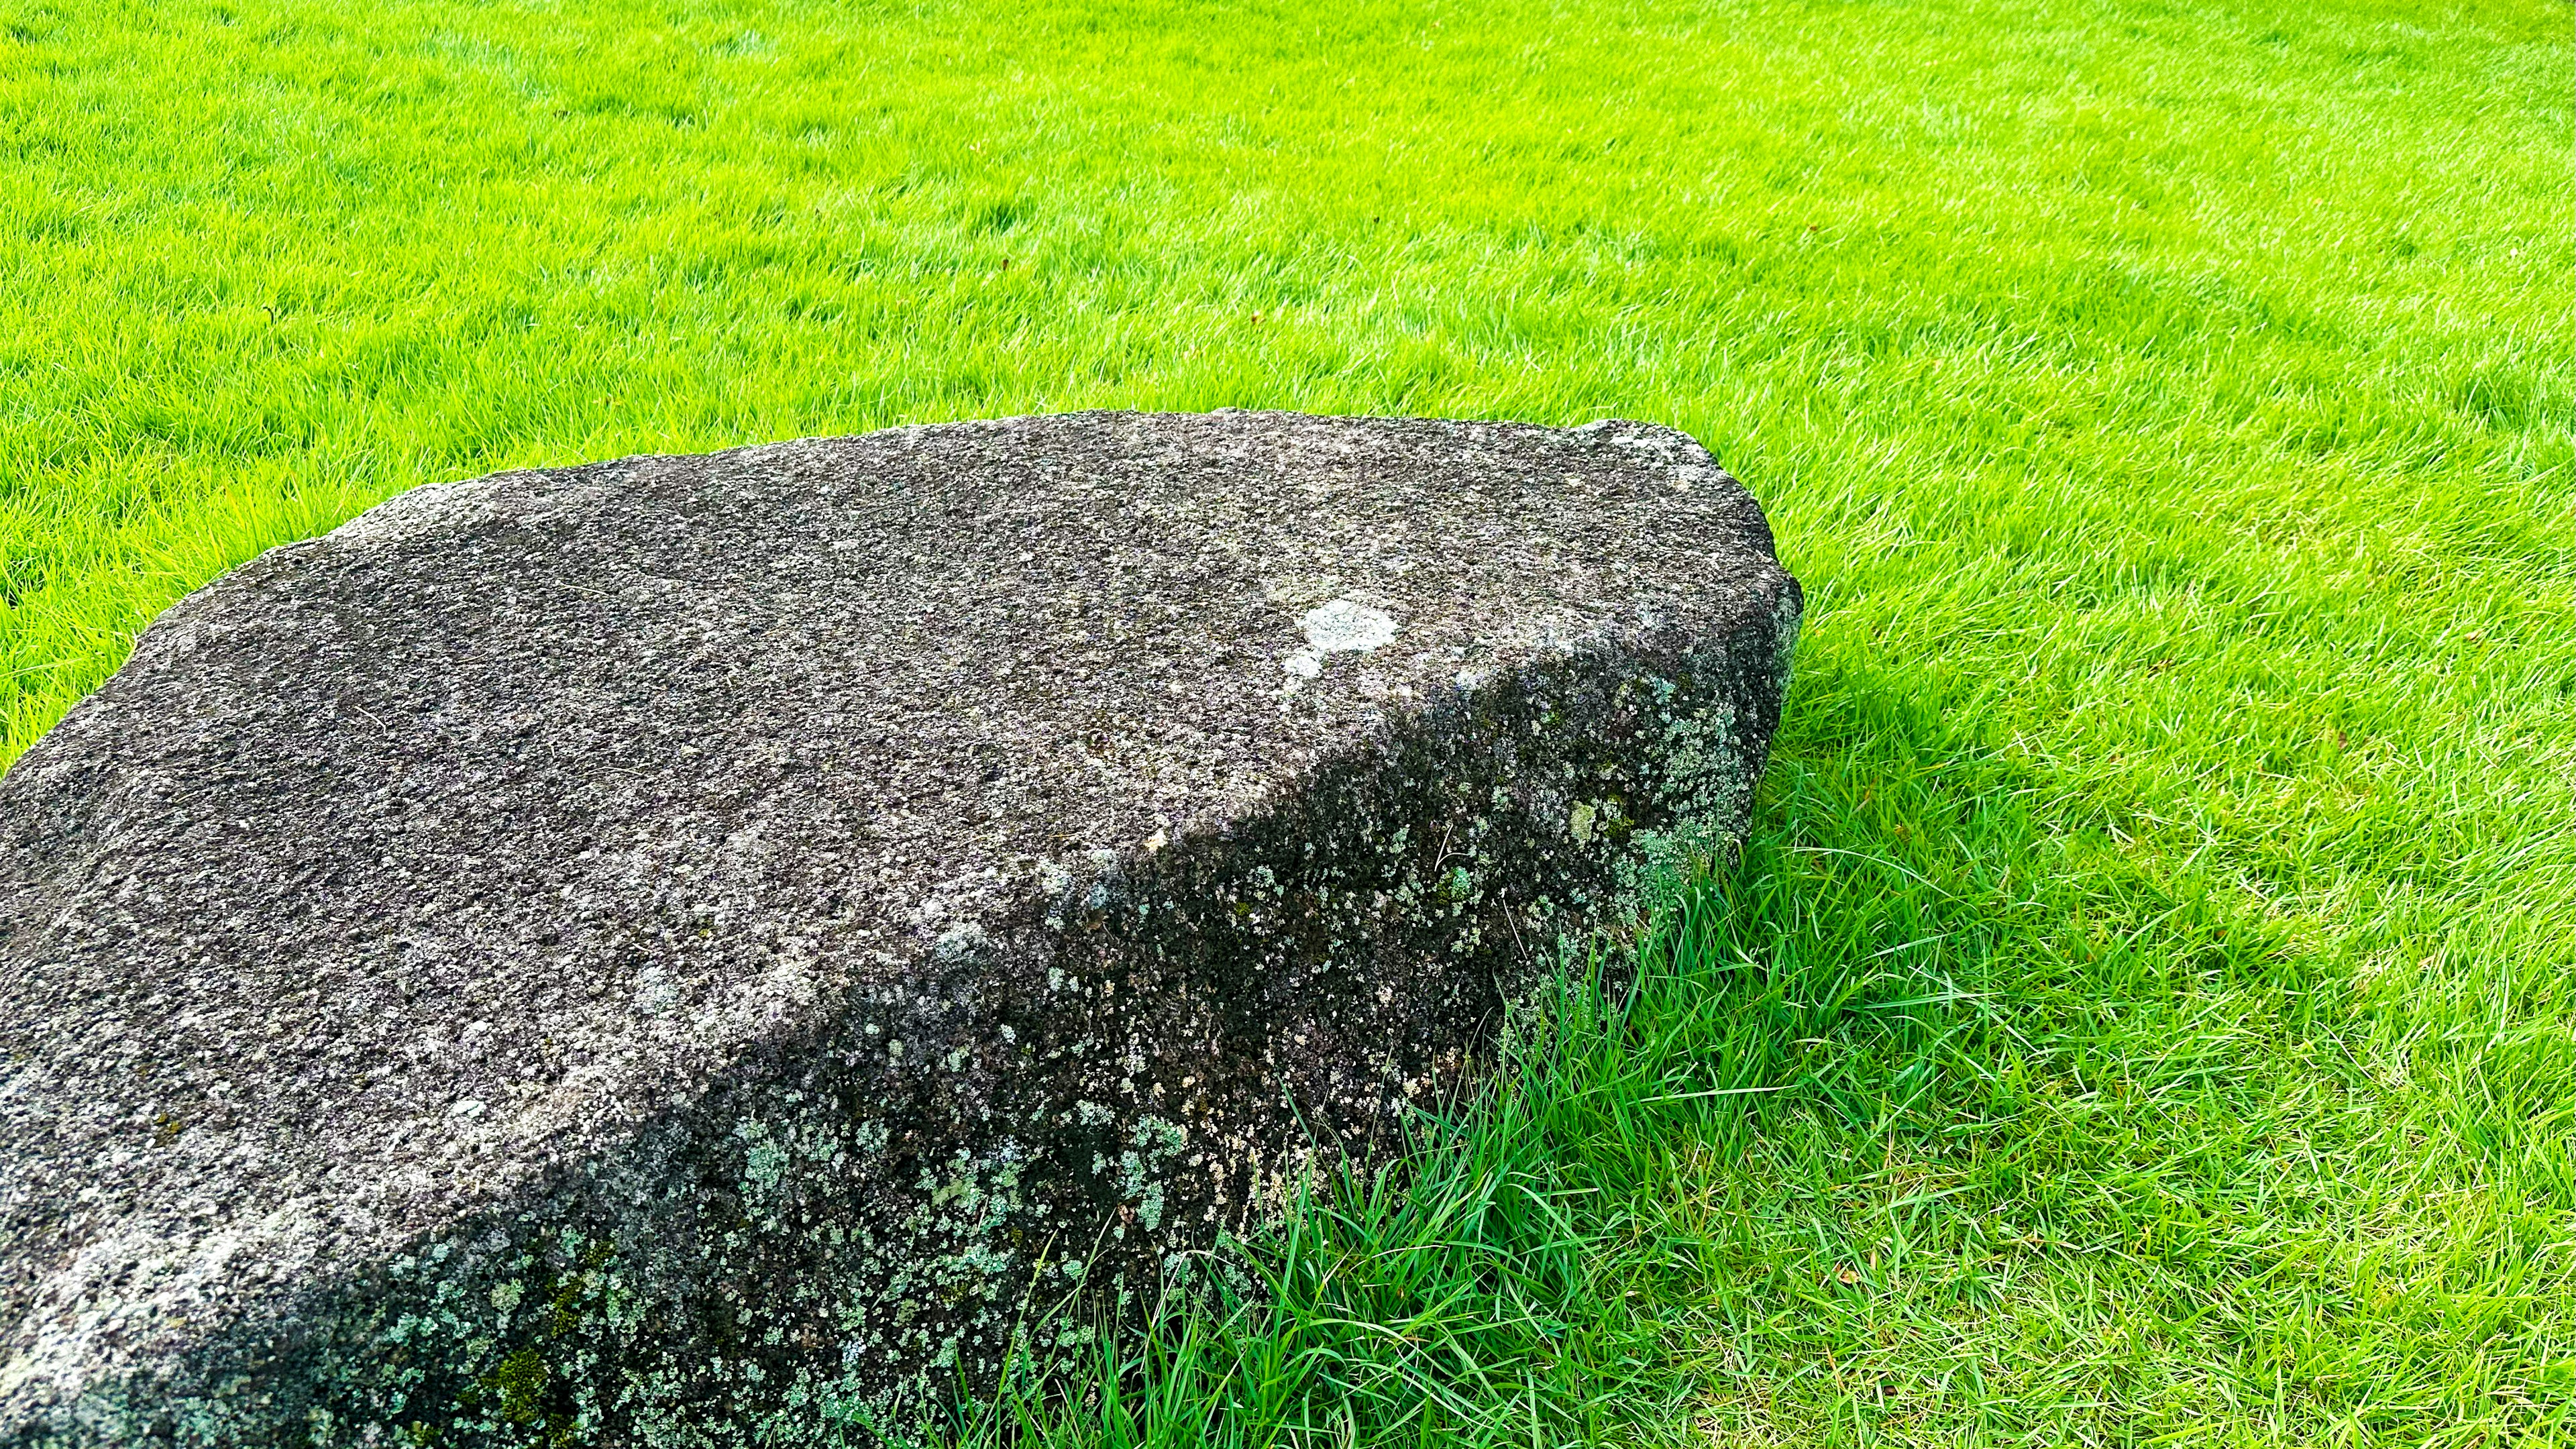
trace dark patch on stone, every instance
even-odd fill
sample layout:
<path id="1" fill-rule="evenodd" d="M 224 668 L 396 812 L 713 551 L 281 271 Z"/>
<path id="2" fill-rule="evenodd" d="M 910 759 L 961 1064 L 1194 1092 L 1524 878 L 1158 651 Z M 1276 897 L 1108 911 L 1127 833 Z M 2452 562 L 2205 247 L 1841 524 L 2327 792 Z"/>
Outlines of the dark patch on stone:
<path id="1" fill-rule="evenodd" d="M 0 1437 L 19 1443 L 838 1443 L 921 1384 L 988 1375 L 1030 1309 L 1148 1294 L 1175 1257 L 1273 1217 L 1317 1152 L 1367 1156 L 1490 1057 L 1506 1004 L 1552 964 L 1560 939 L 1630 920 L 1641 861 L 1736 839 L 1777 713 L 1800 604 L 1754 501 L 1684 435 L 1630 422 L 1578 428 L 1229 413 L 1022 418 L 520 474 L 414 491 L 322 539 L 275 550 L 174 606 L 119 674 L 0 779 L 0 1325 Z"/>

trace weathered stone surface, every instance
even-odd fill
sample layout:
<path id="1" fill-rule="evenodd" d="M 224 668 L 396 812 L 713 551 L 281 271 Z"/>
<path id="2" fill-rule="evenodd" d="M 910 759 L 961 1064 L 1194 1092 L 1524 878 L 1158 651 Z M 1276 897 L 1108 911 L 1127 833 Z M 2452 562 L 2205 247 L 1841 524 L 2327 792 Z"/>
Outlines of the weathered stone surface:
<path id="1" fill-rule="evenodd" d="M 1800 604 L 1755 502 L 1684 435 L 1620 421 L 1578 429 L 1225 413 L 1021 418 L 503 476 L 411 492 L 320 539 L 275 550 L 185 600 L 150 629 L 129 665 L 0 780 L 0 1440 L 85 1442 L 782 1443 L 828 1442 L 919 1374 L 988 1367 L 1027 1307 L 1150 1288 L 1165 1259 L 1270 1209 L 1311 1151 L 1366 1151 L 1487 1053 L 1505 1001 L 1569 932 L 1618 925 L 1636 861 L 1739 832 L 1777 710 Z"/>

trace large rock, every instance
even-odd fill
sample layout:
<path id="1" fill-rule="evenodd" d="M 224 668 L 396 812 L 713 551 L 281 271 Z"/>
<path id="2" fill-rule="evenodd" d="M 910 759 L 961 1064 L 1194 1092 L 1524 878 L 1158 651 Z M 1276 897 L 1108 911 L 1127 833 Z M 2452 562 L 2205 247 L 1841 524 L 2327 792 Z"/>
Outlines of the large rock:
<path id="1" fill-rule="evenodd" d="M 1069 1303 L 1042 1343 L 1269 1211 L 1319 1155 L 1372 1152 L 1488 1056 L 1505 1003 L 1575 934 L 1628 920 L 1638 861 L 1739 833 L 1776 716 L 1800 604 L 1754 501 L 1685 435 L 1622 421 L 1577 428 L 1228 414 L 1031 417 L 511 475 L 412 491 L 320 539 L 275 550 L 188 598 L 149 629 L 129 665 L 0 781 L 0 1331 L 0 1437 L 23 1443 L 801 1443 L 993 1362 L 1027 1312 Z"/>

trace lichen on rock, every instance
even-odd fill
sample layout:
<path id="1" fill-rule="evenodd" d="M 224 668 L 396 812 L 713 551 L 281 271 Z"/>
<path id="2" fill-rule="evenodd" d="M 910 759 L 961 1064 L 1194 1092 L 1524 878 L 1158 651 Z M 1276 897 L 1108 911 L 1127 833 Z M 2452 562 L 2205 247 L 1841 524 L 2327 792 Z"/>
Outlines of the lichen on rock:
<path id="1" fill-rule="evenodd" d="M 1222 1233 L 1258 1230 L 1320 1164 L 1386 1152 L 1403 1120 L 1491 1063 L 1505 1011 L 1573 934 L 1626 925 L 1656 865 L 1739 837 L 1778 711 L 1800 605 L 1753 501 L 1687 436 L 1634 422 L 1579 428 L 1224 413 L 1029 417 L 500 476 L 398 498 L 324 538 L 270 552 L 171 609 L 118 676 L 0 778 L 0 1265 L 0 1441 L 28 1444 L 778 1444 L 867 1442 L 870 1425 L 1021 1354 L 1077 1349 L 1095 1310 L 1138 1300 Z"/>

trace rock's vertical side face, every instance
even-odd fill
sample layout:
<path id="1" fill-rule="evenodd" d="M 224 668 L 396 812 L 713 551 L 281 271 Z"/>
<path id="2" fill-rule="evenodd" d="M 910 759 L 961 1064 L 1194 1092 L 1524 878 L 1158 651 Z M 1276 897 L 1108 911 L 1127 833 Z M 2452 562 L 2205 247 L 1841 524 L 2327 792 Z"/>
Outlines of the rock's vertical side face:
<path id="1" fill-rule="evenodd" d="M 1505 1003 L 1572 933 L 1618 923 L 1640 859 L 1739 835 L 1778 709 L 1800 606 L 1755 503 L 1686 436 L 1629 422 L 1578 428 L 1240 414 L 1033 417 L 522 474 L 414 491 L 315 541 L 275 551 L 190 597 L 151 629 L 128 666 L 0 781 L 0 1443 L 834 1443 L 915 1385 L 988 1370 L 1031 1308 L 1140 1291 L 1222 1229 L 1262 1220 L 1313 1152 L 1371 1152 L 1487 1055 Z"/>

